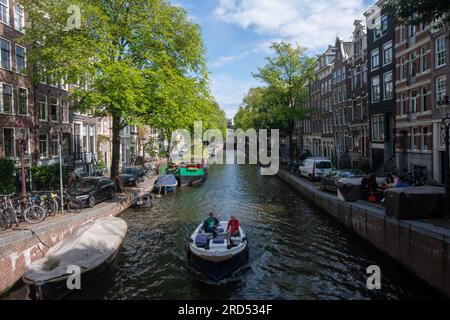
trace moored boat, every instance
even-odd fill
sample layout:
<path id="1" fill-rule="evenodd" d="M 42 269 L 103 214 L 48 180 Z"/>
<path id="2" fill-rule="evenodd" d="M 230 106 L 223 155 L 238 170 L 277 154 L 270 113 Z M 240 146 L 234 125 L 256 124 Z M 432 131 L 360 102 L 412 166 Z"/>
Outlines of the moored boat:
<path id="1" fill-rule="evenodd" d="M 163 175 L 160 175 L 154 185 L 153 188 L 152 192 L 160 194 L 163 192 L 164 193 L 172 192 L 176 191 L 176 190 L 178 183 L 175 176 L 171 174 L 167 174 Z"/>
<path id="2" fill-rule="evenodd" d="M 152 206 L 152 202 L 153 198 L 151 194 L 144 194 L 146 195 L 138 196 L 134 201 L 132 207 L 135 209 L 143 209 L 148 208 Z"/>
<path id="3" fill-rule="evenodd" d="M 72 292 L 68 286 L 69 279 L 76 272 L 80 272 L 81 289 L 83 289 L 88 282 L 95 279 L 99 272 L 109 268 L 113 262 L 119 250 L 127 232 L 127 225 L 124 220 L 112 216 L 99 219 L 80 228 L 73 236 L 51 248 L 43 258 L 31 264 L 23 277 L 23 281 L 30 286 L 30 297 L 33 299 L 61 299 Z"/>
<path id="4" fill-rule="evenodd" d="M 228 222 L 221 221 L 215 234 L 203 232 L 203 223 L 200 224 L 191 237 L 188 252 L 188 261 L 197 269 L 208 276 L 213 280 L 219 282 L 246 264 L 249 259 L 248 242 L 245 234 L 241 227 L 239 229 L 239 235 L 231 238 L 228 244 L 226 229 Z"/>

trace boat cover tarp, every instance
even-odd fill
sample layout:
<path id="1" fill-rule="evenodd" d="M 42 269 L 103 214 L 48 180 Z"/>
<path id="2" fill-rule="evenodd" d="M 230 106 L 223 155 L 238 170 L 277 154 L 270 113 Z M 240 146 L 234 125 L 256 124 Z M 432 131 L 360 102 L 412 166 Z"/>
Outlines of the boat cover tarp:
<path id="1" fill-rule="evenodd" d="M 44 282 L 67 275 L 69 266 L 76 266 L 80 267 L 82 272 L 94 269 L 99 266 L 107 260 L 118 250 L 122 243 L 127 231 L 127 225 L 125 220 L 111 216 L 99 219 L 80 228 L 73 236 L 51 248 L 47 253 L 45 257 L 32 264 L 25 273 L 24 278 L 28 281 L 36 283 Z"/>
<path id="2" fill-rule="evenodd" d="M 336 183 L 339 199 L 343 201 L 355 202 L 362 198 L 362 194 L 361 183 L 363 178 L 361 176 L 356 178 L 342 178 L 337 180 Z M 384 184 L 384 178 L 377 178 L 378 185 Z"/>
<path id="3" fill-rule="evenodd" d="M 177 186 L 178 183 L 175 176 L 173 175 L 160 175 L 157 182 L 156 182 L 155 186 L 160 187 L 172 187 Z"/>
<path id="4" fill-rule="evenodd" d="M 342 200 L 354 202 L 361 198 L 361 184 L 362 178 L 344 178 L 336 181 L 336 185 L 338 190 L 338 193 L 344 198 L 340 200 Z"/>
<path id="5" fill-rule="evenodd" d="M 389 216 L 395 217 L 398 219 L 436 218 L 442 216 L 443 213 L 445 188 L 425 186 L 425 187 L 396 188 L 387 190 L 385 198 L 386 214 Z"/>

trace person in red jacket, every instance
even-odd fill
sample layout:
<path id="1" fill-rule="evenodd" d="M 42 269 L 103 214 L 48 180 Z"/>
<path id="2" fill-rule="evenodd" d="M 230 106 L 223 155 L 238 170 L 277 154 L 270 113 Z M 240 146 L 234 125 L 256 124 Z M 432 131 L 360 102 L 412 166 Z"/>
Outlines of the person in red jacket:
<path id="1" fill-rule="evenodd" d="M 234 213 L 231 215 L 231 219 L 228 224 L 227 229 L 227 235 L 228 245 L 230 249 L 232 245 L 231 240 L 232 235 L 233 236 L 239 236 L 239 220 L 237 219 L 235 214 Z"/>

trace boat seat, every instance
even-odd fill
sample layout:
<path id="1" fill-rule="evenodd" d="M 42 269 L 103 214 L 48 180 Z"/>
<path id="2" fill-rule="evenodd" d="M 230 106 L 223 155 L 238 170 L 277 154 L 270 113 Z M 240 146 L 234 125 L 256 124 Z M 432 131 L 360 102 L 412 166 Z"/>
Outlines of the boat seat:
<path id="1" fill-rule="evenodd" d="M 196 236 L 195 243 L 197 247 L 205 247 L 208 243 L 208 234 L 199 234 Z"/>
<path id="2" fill-rule="evenodd" d="M 237 246 L 237 245 L 241 244 L 242 240 L 243 239 L 239 236 L 240 237 L 231 237 L 230 240 L 232 244 Z"/>
<path id="3" fill-rule="evenodd" d="M 223 236 L 219 236 L 215 238 L 214 237 L 213 242 L 215 244 L 223 244 L 226 238 Z"/>

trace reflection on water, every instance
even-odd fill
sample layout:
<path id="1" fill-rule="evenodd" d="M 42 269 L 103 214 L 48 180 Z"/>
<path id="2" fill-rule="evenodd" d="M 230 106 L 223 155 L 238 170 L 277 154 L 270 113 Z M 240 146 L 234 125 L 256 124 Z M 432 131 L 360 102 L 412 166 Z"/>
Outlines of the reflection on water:
<path id="1" fill-rule="evenodd" d="M 129 231 L 117 261 L 116 271 L 111 275 L 107 274 L 71 299 L 291 299 L 386 299 L 431 298 L 438 297 L 437 293 L 338 224 L 327 215 L 314 208 L 276 177 L 262 177 L 255 166 L 217 165 L 210 167 L 210 179 L 201 186 L 181 189 L 160 199 L 155 199 L 153 208 L 142 211 L 127 210 L 122 216 L 128 223 Z M 191 271 L 186 262 L 186 247 L 189 236 L 209 211 L 214 211 L 223 219 L 228 219 L 231 212 L 236 212 L 249 239 L 250 257 L 249 265 L 235 274 L 224 283 L 219 285 L 203 281 L 203 277 Z M 382 269 L 382 290 L 372 292 L 366 288 L 366 267 L 376 264 Z"/>

